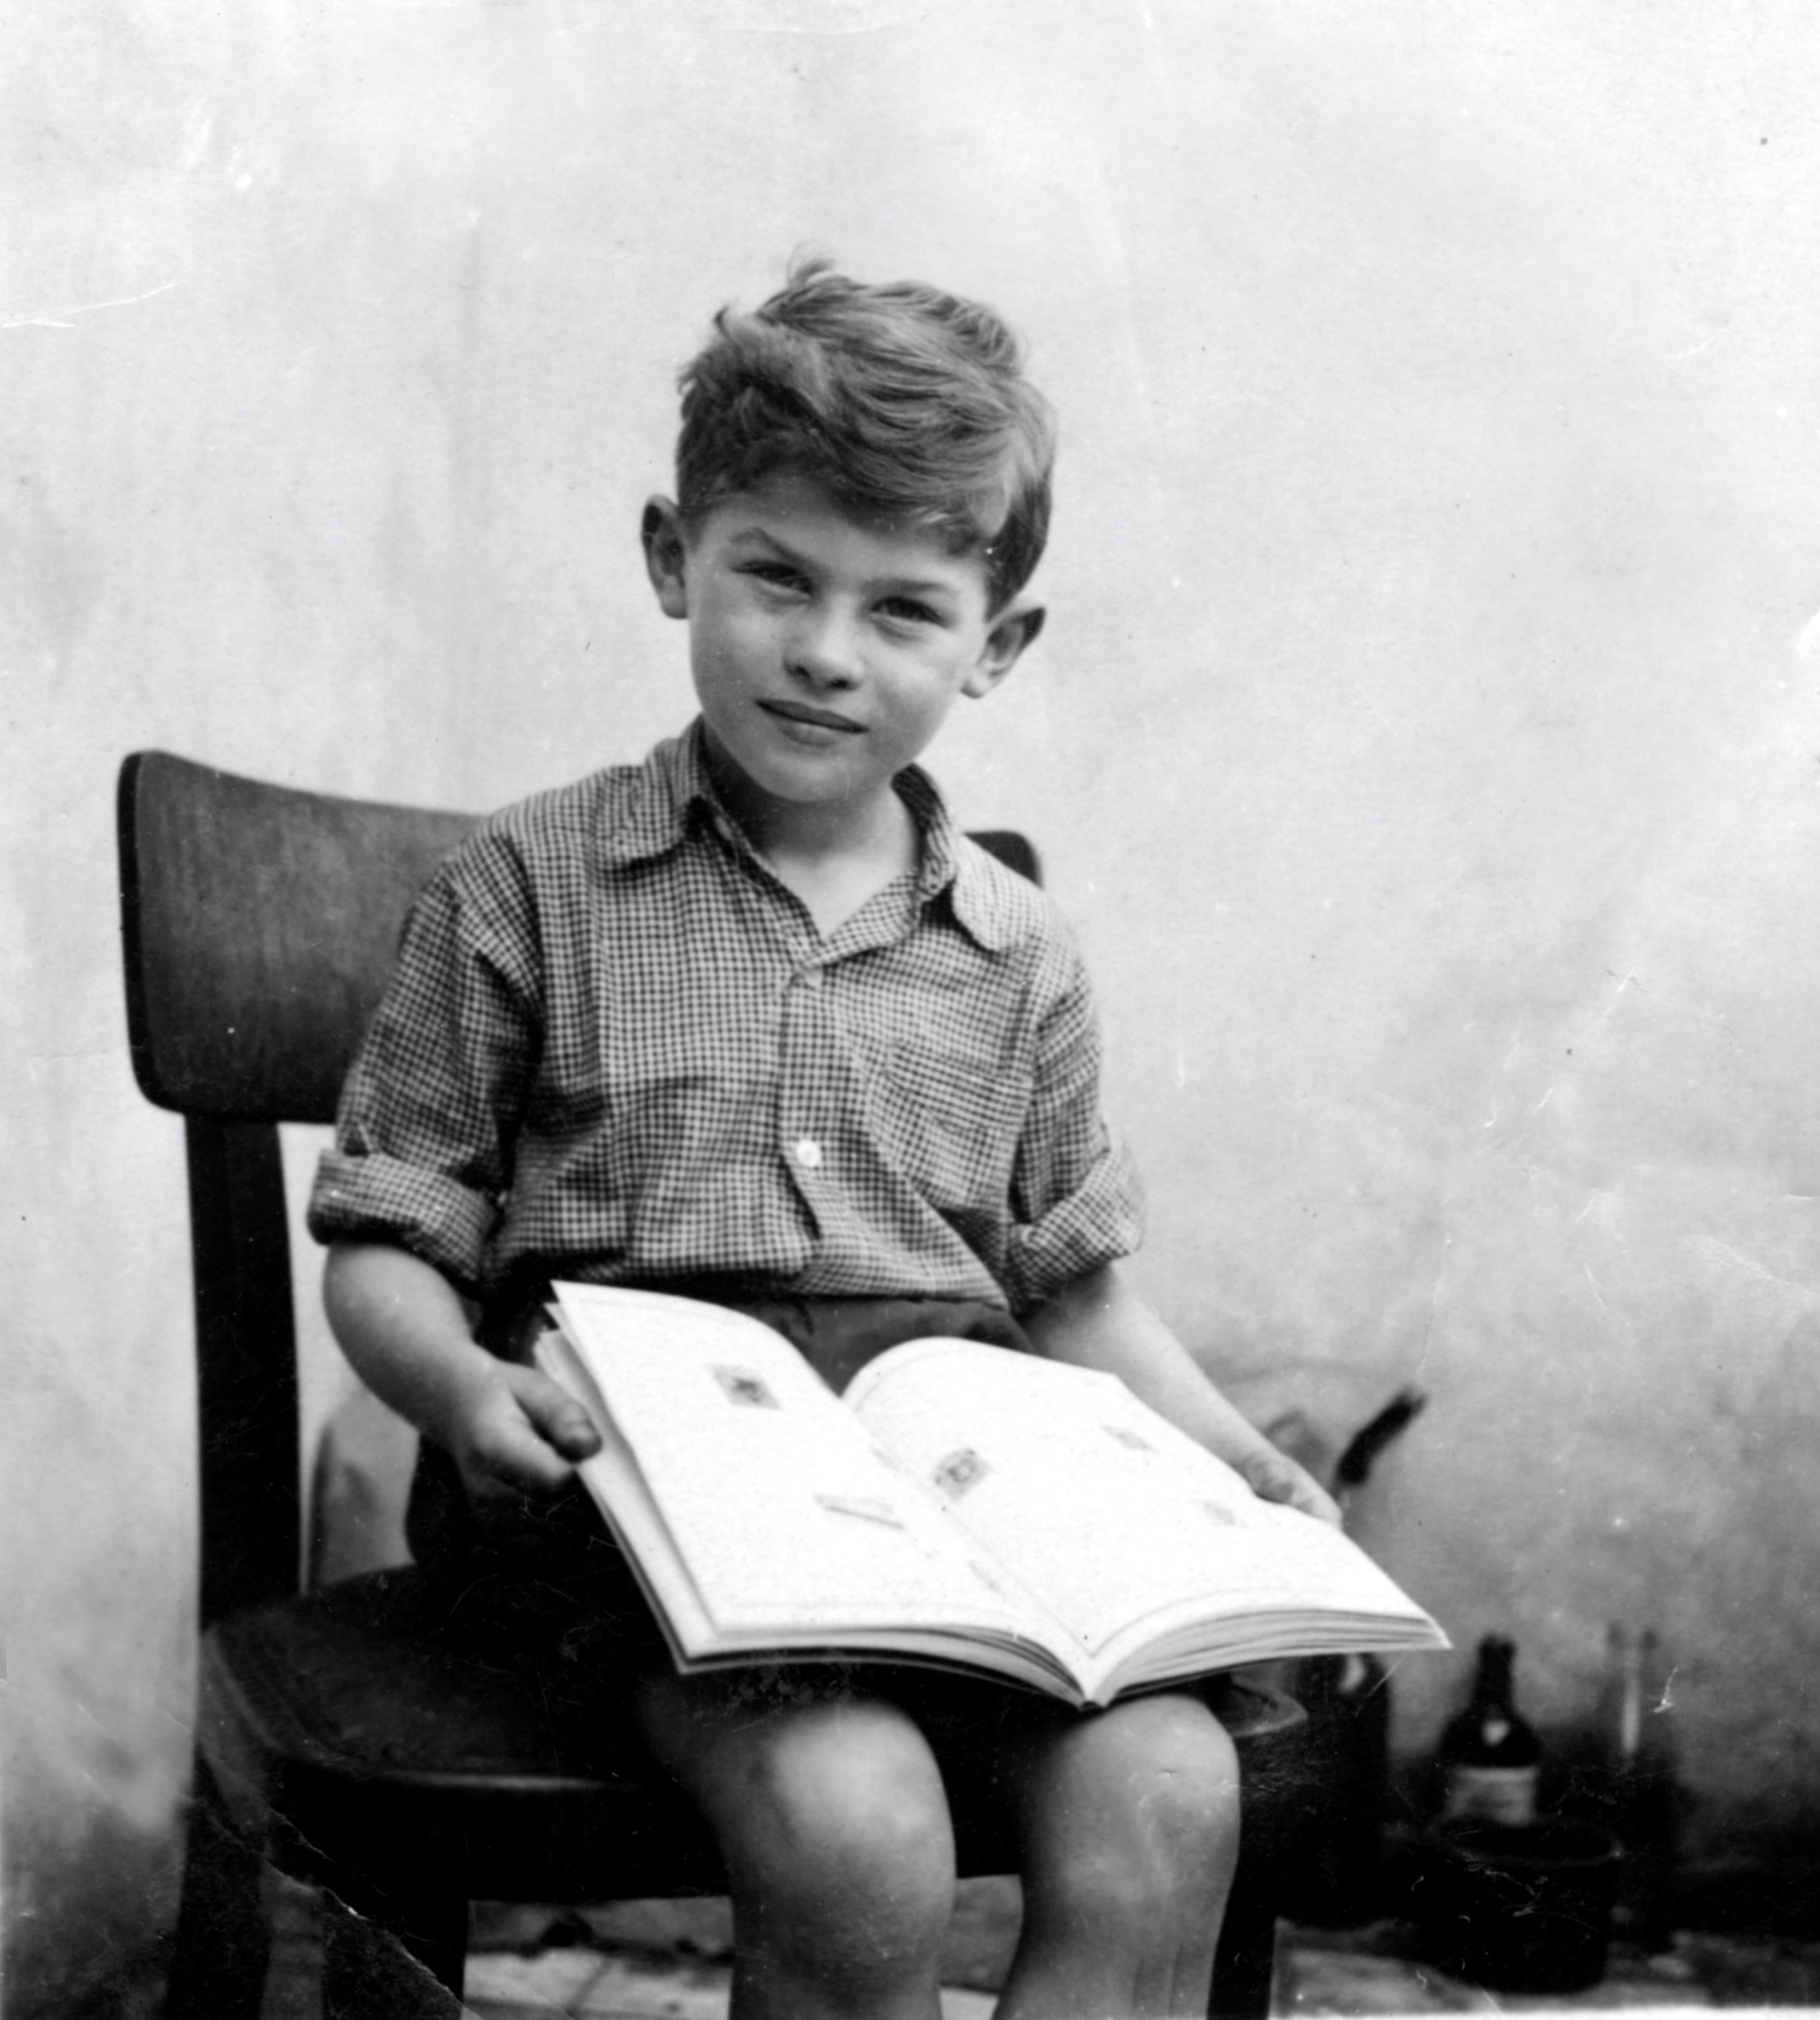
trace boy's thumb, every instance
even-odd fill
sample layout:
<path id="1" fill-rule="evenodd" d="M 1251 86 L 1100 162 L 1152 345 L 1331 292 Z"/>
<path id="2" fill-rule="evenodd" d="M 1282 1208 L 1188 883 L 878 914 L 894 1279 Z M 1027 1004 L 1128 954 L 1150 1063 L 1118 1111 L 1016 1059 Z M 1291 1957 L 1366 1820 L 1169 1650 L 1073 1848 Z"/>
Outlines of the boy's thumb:
<path id="1" fill-rule="evenodd" d="M 565 1458 L 574 1460 L 587 1458 L 600 1448 L 600 1437 L 586 1409 L 562 1385 L 539 1369 L 516 1368 L 513 1385 L 524 1414 L 548 1443 Z"/>

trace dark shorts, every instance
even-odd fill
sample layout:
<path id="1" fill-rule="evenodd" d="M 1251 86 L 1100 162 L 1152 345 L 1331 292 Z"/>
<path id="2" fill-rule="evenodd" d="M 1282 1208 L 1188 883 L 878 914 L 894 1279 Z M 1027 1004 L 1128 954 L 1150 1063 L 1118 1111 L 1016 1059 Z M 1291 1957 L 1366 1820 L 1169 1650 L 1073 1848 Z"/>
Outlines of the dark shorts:
<path id="1" fill-rule="evenodd" d="M 669 1648 L 633 1572 L 579 1484 L 545 1501 L 522 1496 L 470 1503 L 448 1456 L 425 1443 L 413 1485 L 407 1529 L 415 1560 L 440 1595 L 456 1640 L 535 1670 L 551 1710 L 580 1732 L 629 1703 L 642 1681 L 673 1669 Z M 990 1772 L 1020 1736 L 1074 1715 L 1028 1690 L 911 1664 L 833 1661 L 742 1665 L 728 1687 L 750 1695 L 754 1708 L 861 1696 L 898 1703 L 922 1728 L 954 1788 Z M 789 1339 L 837 1392 L 871 1358 L 904 1340 L 939 1335 L 978 1339 L 1014 1351 L 1030 1351 L 1028 1338 L 1007 1312 L 983 1304 L 928 1298 L 793 1299 L 747 1294 L 724 1283 L 651 1284 L 747 1311 Z M 494 1352 L 526 1359 L 542 1306 L 537 1298 L 482 1334 Z"/>

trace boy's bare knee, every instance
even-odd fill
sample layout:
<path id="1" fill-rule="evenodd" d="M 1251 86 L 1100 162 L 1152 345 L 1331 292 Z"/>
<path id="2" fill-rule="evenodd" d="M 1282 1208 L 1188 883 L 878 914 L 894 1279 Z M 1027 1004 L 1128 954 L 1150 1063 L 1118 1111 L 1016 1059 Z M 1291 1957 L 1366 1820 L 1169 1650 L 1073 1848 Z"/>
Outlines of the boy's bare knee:
<path id="1" fill-rule="evenodd" d="M 1216 1882 L 1223 1889 L 1237 1852 L 1240 1784 L 1235 1749 L 1222 1726 L 1194 1700 L 1160 1696 L 1130 1707 L 1136 1715 L 1121 1732 L 1108 1731 L 1108 1757 L 1100 1771 L 1124 1798 L 1109 1804 L 1113 1836 L 1151 1880 L 1167 1885 L 1171 1879 L 1196 1894 Z"/>
<path id="2" fill-rule="evenodd" d="M 825 1869 L 816 1878 L 880 1875 L 894 1885 L 917 1876 L 952 1885 L 952 1833 L 940 1774 L 919 1732 L 899 1714 L 871 1706 L 845 1705 L 789 1721 L 756 1749 L 747 1767 L 745 1793 L 756 1815 L 769 1820 L 763 1837 L 765 1851 L 794 1863 Z"/>
<path id="3" fill-rule="evenodd" d="M 748 1719 L 727 1719 L 694 1761 L 675 1763 L 717 1830 L 744 1930 L 778 1957 L 791 1956 L 825 1981 L 885 1979 L 930 1957 L 940 1944 L 953 1905 L 954 1875 L 952 1831 L 940 1773 L 918 1729 L 893 1706 L 836 1699 Z"/>
<path id="4" fill-rule="evenodd" d="M 1077 1729 L 1043 1774 L 1027 1812 L 1032 1878 L 1068 1915 L 1124 1924 L 1202 1925 L 1219 1912 L 1238 1854 L 1240 1787 L 1235 1751 L 1223 1728 L 1196 1700 L 1165 1696 L 1130 1701 Z"/>

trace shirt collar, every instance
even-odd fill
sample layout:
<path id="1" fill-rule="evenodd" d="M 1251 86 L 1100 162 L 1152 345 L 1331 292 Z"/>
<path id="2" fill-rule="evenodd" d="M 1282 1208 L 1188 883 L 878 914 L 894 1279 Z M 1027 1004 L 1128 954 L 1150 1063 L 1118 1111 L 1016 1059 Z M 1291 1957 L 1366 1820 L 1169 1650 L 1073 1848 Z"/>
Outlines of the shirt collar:
<path id="1" fill-rule="evenodd" d="M 926 904 L 946 893 L 953 916 L 973 939 L 988 950 L 1001 951 L 1020 938 L 1023 921 L 1000 878 L 1009 875 L 958 831 L 934 781 L 918 766 L 910 766 L 895 781 L 921 835 L 921 859 L 915 887 L 917 902 Z M 706 819 L 735 847 L 749 847 L 715 791 L 702 748 L 702 726 L 699 717 L 681 736 L 657 744 L 641 768 L 631 802 L 618 823 L 601 839 L 601 856 L 609 865 L 627 865 L 666 854 L 684 841 L 694 819 Z"/>
<path id="2" fill-rule="evenodd" d="M 958 829 L 935 783 L 920 767 L 912 766 L 899 775 L 896 783 L 922 834 L 921 863 L 917 885 L 918 898 L 926 902 L 945 892 L 954 918 L 980 945 L 990 951 L 1002 951 L 1020 938 L 1021 924 L 999 880 L 1014 873 L 1004 870 Z"/>
<path id="3" fill-rule="evenodd" d="M 715 815 L 731 829 L 730 818 L 719 807 L 701 751 L 701 726 L 699 719 L 680 736 L 656 744 L 639 769 L 631 800 L 616 823 L 600 840 L 602 858 L 617 866 L 653 859 L 673 849 L 685 838 L 695 809 Z"/>

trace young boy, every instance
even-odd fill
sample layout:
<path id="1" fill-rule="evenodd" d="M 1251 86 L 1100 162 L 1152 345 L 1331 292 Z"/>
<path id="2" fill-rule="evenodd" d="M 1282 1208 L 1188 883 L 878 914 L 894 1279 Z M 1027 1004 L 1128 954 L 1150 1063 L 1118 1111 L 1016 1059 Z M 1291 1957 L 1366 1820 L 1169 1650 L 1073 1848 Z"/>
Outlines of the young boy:
<path id="1" fill-rule="evenodd" d="M 1160 1692 L 1086 1716 L 1018 1692 L 860 1664 L 678 1677 L 572 1475 L 598 1441 L 578 1406 L 526 1361 L 526 1334 L 551 1277 L 639 1283 L 736 1303 L 784 1331 L 834 1385 L 897 1339 L 954 1332 L 1110 1370 L 1272 1497 L 1332 1517 L 1325 1495 L 1240 1417 L 1115 1271 L 1138 1238 L 1133 1175 L 1100 1120 L 1097 1031 L 1079 957 L 1050 902 L 958 834 L 917 760 L 958 697 L 989 695 L 1041 629 L 1042 612 L 1021 598 L 1046 537 L 1053 430 L 1009 333 L 990 310 L 916 284 L 863 287 L 811 262 L 756 314 L 724 313 L 684 378 L 677 498 L 646 505 L 643 553 L 660 608 L 686 624 L 699 720 L 646 759 L 508 810 L 449 861 L 414 910 L 393 986 L 354 1070 L 312 1204 L 333 1326 L 356 1370 L 425 1435 L 412 1540 L 455 1591 L 516 1596 L 531 1631 L 611 1647 L 600 1687 L 624 1692 L 655 1754 L 694 1797 L 724 1848 L 735 1906 L 738 2020 L 930 2020 L 954 1875 L 948 1788 L 995 1780 L 1017 1829 L 1027 1905 L 1002 2017 L 1200 2013 L 1238 1836 L 1232 1747 L 1199 1696 Z"/>

